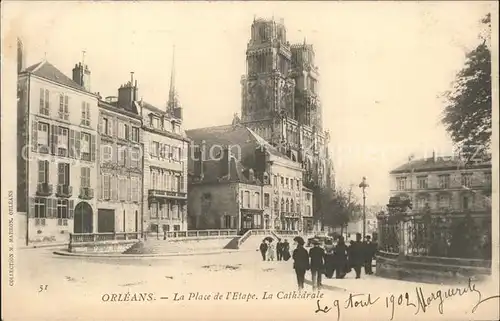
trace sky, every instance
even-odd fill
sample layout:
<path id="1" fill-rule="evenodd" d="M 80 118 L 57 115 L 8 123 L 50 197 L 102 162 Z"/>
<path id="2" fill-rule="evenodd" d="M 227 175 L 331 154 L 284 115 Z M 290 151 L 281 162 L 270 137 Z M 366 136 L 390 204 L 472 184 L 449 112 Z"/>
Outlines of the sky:
<path id="1" fill-rule="evenodd" d="M 136 3 L 12 2 L 2 7 L 2 26 L 22 36 L 27 56 L 27 66 L 46 59 L 70 77 L 74 64 L 82 60 L 82 51 L 86 52 L 84 60 L 91 70 L 91 90 L 105 96 L 116 96 L 118 87 L 129 80 L 132 70 L 139 85 L 139 94 L 146 101 L 162 108 L 168 97 L 173 50 L 175 44 L 176 89 L 184 109 L 184 124 L 186 129 L 228 124 L 241 107 L 241 77 L 245 72 L 245 51 L 254 17 L 284 19 L 288 41 L 301 44 L 305 40 L 314 46 L 320 74 L 319 92 L 323 108 L 323 126 L 330 131 L 332 139 L 330 146 L 335 166 L 337 185 L 347 189 L 352 185 L 354 194 L 360 197 L 359 183 L 365 175 L 370 186 L 367 191 L 367 204 L 387 204 L 390 186 L 389 171 L 407 161 L 409 154 L 419 157 L 430 156 L 434 150 L 439 154 L 450 154 L 452 146 L 449 137 L 439 121 L 443 106 L 441 94 L 450 88 L 456 73 L 464 66 L 465 54 L 477 44 L 481 18 L 491 9 L 488 3 L 478 1 L 410 3 L 392 2 L 250 2 L 195 2 L 191 3 L 153 2 Z"/>

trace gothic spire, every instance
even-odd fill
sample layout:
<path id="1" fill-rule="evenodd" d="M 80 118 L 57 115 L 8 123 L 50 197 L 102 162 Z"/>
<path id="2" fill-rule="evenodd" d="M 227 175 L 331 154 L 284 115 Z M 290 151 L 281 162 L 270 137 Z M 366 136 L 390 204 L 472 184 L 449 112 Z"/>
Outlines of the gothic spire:
<path id="1" fill-rule="evenodd" d="M 170 81 L 169 98 L 167 104 L 167 110 L 172 113 L 173 113 L 174 109 L 180 107 L 180 105 L 178 101 L 177 93 L 175 87 L 175 44 L 173 47 L 172 65 L 171 68 L 171 77 Z"/>

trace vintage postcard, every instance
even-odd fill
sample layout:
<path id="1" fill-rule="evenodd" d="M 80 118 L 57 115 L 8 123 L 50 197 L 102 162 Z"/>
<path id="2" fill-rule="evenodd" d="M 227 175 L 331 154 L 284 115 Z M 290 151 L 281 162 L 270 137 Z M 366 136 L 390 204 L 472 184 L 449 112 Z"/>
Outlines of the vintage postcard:
<path id="1" fill-rule="evenodd" d="M 3 1 L 1 27 L 1 124 L 2 320 L 270 320 L 499 320 L 498 89 L 498 4 L 494 1 L 410 1 L 240 2 L 112 1 L 108 2 L 48 1 Z"/>

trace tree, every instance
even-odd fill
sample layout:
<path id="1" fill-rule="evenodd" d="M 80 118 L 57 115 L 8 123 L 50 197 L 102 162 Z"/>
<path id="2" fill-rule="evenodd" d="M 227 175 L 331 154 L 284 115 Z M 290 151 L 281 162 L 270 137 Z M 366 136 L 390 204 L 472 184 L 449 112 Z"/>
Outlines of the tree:
<path id="1" fill-rule="evenodd" d="M 487 154 L 491 144 L 492 122 L 491 69 L 491 54 L 489 46 L 489 40 L 491 36 L 490 13 L 481 21 L 484 26 L 485 32 L 479 37 L 483 40 L 477 47 L 466 55 L 465 67 L 457 74 L 452 90 L 445 93 L 446 104 L 444 110 L 443 116 L 441 121 L 464 157 L 468 159 L 479 151 Z"/>
<path id="2" fill-rule="evenodd" d="M 396 196 L 394 196 L 389 198 L 389 204 L 387 204 L 388 215 L 394 217 L 398 216 L 403 215 L 407 212 L 408 209 L 412 209 L 412 204 L 410 199 L 406 197 Z"/>
<path id="3" fill-rule="evenodd" d="M 323 224 L 332 227 L 341 227 L 341 234 L 343 229 L 348 222 L 355 219 L 355 214 L 360 212 L 361 207 L 353 195 L 351 189 L 347 192 L 341 189 L 335 190 L 327 188 L 323 190 L 323 203 L 321 208 L 322 212 Z"/>

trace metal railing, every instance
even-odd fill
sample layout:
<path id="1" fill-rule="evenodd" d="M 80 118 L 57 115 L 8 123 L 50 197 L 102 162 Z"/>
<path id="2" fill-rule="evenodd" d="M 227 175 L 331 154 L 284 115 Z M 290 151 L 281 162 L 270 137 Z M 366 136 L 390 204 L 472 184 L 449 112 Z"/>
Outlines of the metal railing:
<path id="1" fill-rule="evenodd" d="M 430 214 L 403 216 L 378 216 L 378 238 L 379 250 L 386 252 L 406 255 L 472 259 L 484 259 L 491 260 L 491 237 L 492 233 L 491 214 L 486 214 L 473 216 L 469 214 L 460 215 L 454 214 Z"/>
<path id="2" fill-rule="evenodd" d="M 238 235 L 237 230 L 227 229 L 223 229 L 219 230 L 193 230 L 183 231 L 161 232 L 148 232 L 148 237 L 166 238 L 168 239 L 175 238 L 187 238 L 210 237 L 236 236 Z"/>

